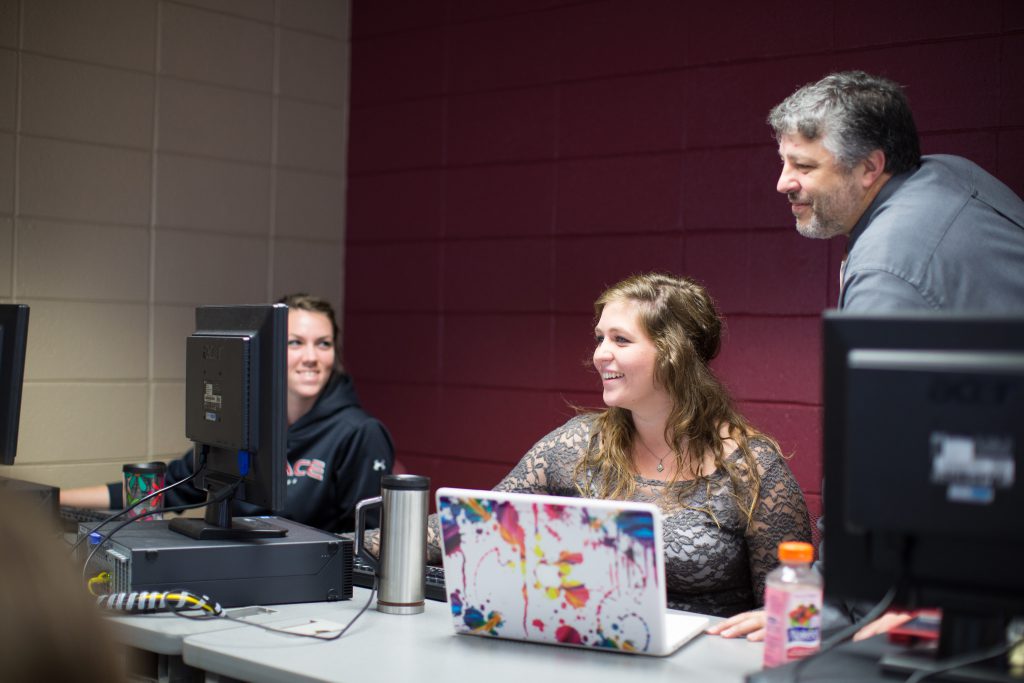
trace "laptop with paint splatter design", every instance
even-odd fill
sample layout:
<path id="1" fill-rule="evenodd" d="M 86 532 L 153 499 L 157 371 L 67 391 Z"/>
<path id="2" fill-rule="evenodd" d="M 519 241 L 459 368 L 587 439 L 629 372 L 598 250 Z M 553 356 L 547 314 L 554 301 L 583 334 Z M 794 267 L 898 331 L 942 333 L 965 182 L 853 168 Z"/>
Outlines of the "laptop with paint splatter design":
<path id="1" fill-rule="evenodd" d="M 437 506 L 443 535 L 446 590 L 456 633 L 638 654 L 667 656 L 705 629 L 707 618 L 667 611 L 661 517 L 657 508 L 651 504 L 462 489 L 442 488 L 437 491 Z"/>

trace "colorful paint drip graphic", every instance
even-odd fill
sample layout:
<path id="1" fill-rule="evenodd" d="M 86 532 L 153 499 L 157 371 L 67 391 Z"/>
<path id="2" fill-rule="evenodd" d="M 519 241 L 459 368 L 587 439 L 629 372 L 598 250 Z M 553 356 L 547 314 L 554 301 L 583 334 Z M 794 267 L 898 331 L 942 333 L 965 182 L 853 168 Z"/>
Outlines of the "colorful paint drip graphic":
<path id="1" fill-rule="evenodd" d="M 472 632 L 479 633 L 484 633 L 494 636 L 499 635 L 499 628 L 505 625 L 501 613 L 494 611 L 489 612 L 485 618 L 482 612 L 475 608 L 471 607 L 466 610 L 463 620 L 465 624 Z"/>
<path id="2" fill-rule="evenodd" d="M 448 501 L 443 505 L 440 516 L 445 554 L 450 555 L 460 552 L 462 543 L 458 520 L 462 517 L 474 524 L 490 520 L 493 515 L 492 502 L 475 499 L 463 499 L 459 501 Z"/>
<path id="3" fill-rule="evenodd" d="M 633 642 L 629 640 L 620 643 L 617 639 L 607 637 L 602 632 L 598 632 L 596 641 L 591 645 L 600 648 L 620 650 L 631 652 L 635 652 L 637 649 Z"/>
<path id="4" fill-rule="evenodd" d="M 647 550 L 654 550 L 654 532 L 652 519 L 649 514 L 630 511 L 624 511 L 616 515 L 616 524 L 619 530 L 623 533 L 639 542 Z"/>
<path id="5" fill-rule="evenodd" d="M 561 625 L 555 632 L 555 637 L 557 642 L 578 645 L 583 645 L 583 639 L 576 629 L 567 625 Z"/>
<path id="6" fill-rule="evenodd" d="M 598 648 L 618 650 L 633 652 L 636 651 L 636 646 L 632 641 L 628 640 L 620 643 L 617 639 L 606 637 L 600 630 L 593 642 L 588 642 L 579 632 L 575 627 L 563 624 L 555 630 L 555 640 L 560 643 L 575 645 L 588 646 Z"/>
<path id="7" fill-rule="evenodd" d="M 449 602 L 452 615 L 456 617 L 461 616 L 463 609 L 463 603 L 461 591 L 457 589 L 449 595 Z"/>
<path id="8" fill-rule="evenodd" d="M 606 511 L 531 501 L 529 506 L 509 501 L 467 498 L 443 500 L 439 509 L 446 559 L 456 580 L 461 575 L 462 583 L 449 594 L 449 605 L 458 630 L 482 635 L 538 639 L 579 646 L 625 651 L 647 650 L 651 642 L 651 626 L 636 610 L 637 590 L 646 590 L 652 580 L 658 583 L 654 521 L 649 513 L 628 510 Z"/>
<path id="9" fill-rule="evenodd" d="M 556 600 L 564 597 L 565 602 L 568 606 L 578 609 L 583 608 L 588 602 L 590 595 L 589 591 L 583 583 L 570 577 L 573 567 L 583 562 L 583 553 L 561 551 L 557 560 L 553 562 L 541 559 L 538 566 L 539 570 L 545 567 L 552 567 L 556 569 L 558 585 L 545 585 L 541 570 L 537 571 L 538 579 L 535 587 L 542 588 L 549 599 Z"/>
<path id="10" fill-rule="evenodd" d="M 525 533 L 519 522 L 518 513 L 512 503 L 502 502 L 496 505 L 495 513 L 498 523 L 501 537 L 514 548 L 518 550 L 521 561 L 525 560 L 526 554 Z"/>

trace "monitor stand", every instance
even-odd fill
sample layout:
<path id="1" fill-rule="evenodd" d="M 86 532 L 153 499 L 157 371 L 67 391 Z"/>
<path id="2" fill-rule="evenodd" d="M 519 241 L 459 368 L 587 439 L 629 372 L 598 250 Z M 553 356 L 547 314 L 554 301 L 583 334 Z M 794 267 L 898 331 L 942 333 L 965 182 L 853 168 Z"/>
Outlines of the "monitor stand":
<path id="1" fill-rule="evenodd" d="M 212 502 L 208 505 L 203 519 L 178 517 L 170 521 L 169 529 L 197 540 L 250 540 L 282 537 L 287 534 L 287 530 L 264 519 L 251 517 L 230 517 L 231 504 L 228 500 Z"/>

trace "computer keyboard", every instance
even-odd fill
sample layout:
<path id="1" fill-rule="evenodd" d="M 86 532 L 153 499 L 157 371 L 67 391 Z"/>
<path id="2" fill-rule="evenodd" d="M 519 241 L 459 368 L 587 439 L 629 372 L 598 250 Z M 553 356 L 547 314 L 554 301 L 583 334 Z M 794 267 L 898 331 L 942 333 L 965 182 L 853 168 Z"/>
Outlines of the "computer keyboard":
<path id="1" fill-rule="evenodd" d="M 112 510 L 100 510 L 63 505 L 59 506 L 59 517 L 62 530 L 67 533 L 78 533 L 78 524 L 83 523 L 99 522 L 104 520 L 114 513 Z"/>
<path id="2" fill-rule="evenodd" d="M 447 602 L 445 587 L 444 569 L 440 567 L 427 565 L 425 569 L 425 588 L 424 595 L 426 599 L 442 602 Z M 354 585 L 369 588 L 373 587 L 374 577 L 374 569 L 357 555 L 353 560 L 353 569 L 352 576 Z"/>

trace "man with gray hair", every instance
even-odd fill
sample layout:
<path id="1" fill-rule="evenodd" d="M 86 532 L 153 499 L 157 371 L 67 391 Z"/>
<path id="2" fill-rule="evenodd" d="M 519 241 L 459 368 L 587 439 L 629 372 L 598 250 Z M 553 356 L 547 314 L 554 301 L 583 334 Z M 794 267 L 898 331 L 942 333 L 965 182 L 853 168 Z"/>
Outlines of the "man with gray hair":
<path id="1" fill-rule="evenodd" d="M 1024 202 L 1010 189 L 971 161 L 950 155 L 921 156 L 916 126 L 905 94 L 898 83 L 859 71 L 835 73 L 797 90 L 771 111 L 768 120 L 778 141 L 782 167 L 776 190 L 788 197 L 799 233 L 808 237 L 826 239 L 842 234 L 850 237 L 841 272 L 840 309 L 872 313 L 907 309 L 966 310 L 997 312 L 1024 311 Z"/>
<path id="2" fill-rule="evenodd" d="M 921 156 L 916 126 L 905 93 L 896 82 L 859 71 L 835 73 L 797 90 L 771 111 L 768 120 L 778 140 L 782 169 L 776 189 L 790 200 L 798 232 L 807 237 L 825 239 L 843 235 L 850 237 L 841 273 L 840 309 L 865 313 L 911 310 L 968 310 L 999 313 L 1024 313 L 1024 202 L 1001 182 L 967 159 L 947 155 Z M 765 612 L 759 609 L 734 616 L 709 628 L 708 633 L 759 640 L 764 638 Z M 908 613 L 887 614 L 861 630 L 854 639 L 881 633 L 909 619 Z M 825 619 L 835 626 L 844 616 L 826 604 Z"/>

